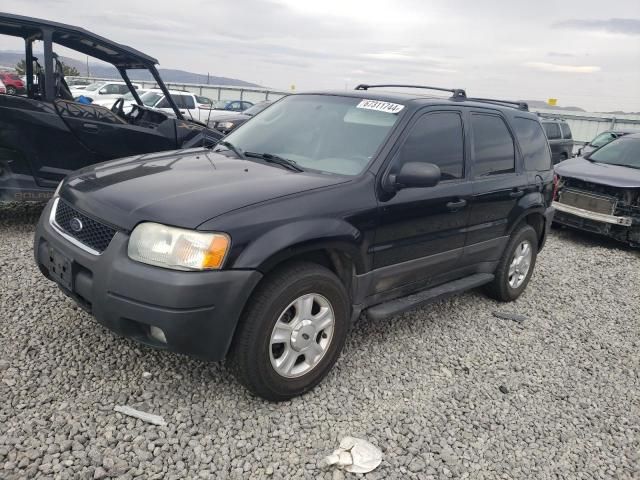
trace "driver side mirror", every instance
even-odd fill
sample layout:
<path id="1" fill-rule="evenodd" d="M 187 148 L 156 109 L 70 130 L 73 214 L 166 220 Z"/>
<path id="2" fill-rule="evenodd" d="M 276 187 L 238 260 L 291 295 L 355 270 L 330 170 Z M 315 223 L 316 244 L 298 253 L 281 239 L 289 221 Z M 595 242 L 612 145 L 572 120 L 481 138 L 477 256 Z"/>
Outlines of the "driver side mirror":
<path id="1" fill-rule="evenodd" d="M 406 188 L 422 188 L 431 187 L 437 185 L 441 178 L 441 173 L 440 168 L 436 165 L 431 163 L 415 162 L 409 162 L 402 165 L 398 173 L 389 175 L 387 184 L 394 192 Z"/>

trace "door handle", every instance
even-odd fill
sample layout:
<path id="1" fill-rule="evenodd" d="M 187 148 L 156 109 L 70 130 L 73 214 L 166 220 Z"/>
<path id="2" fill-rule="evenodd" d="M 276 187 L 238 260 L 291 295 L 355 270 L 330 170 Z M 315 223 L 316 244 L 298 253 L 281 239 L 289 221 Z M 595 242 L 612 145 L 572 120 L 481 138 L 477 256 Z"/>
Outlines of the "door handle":
<path id="1" fill-rule="evenodd" d="M 459 199 L 461 200 L 448 202 L 446 205 L 447 208 L 451 210 L 455 210 L 463 208 L 467 205 L 467 201 L 464 199 Z"/>
<path id="2" fill-rule="evenodd" d="M 520 189 L 515 189 L 511 191 L 509 195 L 513 198 L 519 198 L 523 196 L 524 196 L 525 193 L 524 190 Z"/>
<path id="3" fill-rule="evenodd" d="M 89 132 L 94 133 L 98 132 L 99 128 L 97 125 L 88 123 L 83 123 L 82 128 L 83 126 L 83 129 Z"/>

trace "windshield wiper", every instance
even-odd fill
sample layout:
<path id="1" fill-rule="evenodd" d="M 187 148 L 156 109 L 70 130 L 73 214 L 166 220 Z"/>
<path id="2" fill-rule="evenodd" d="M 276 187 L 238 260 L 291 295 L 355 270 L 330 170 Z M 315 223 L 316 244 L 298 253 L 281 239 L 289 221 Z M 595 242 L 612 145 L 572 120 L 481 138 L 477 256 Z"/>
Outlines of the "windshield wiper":
<path id="1" fill-rule="evenodd" d="M 216 143 L 216 145 L 221 145 L 228 148 L 231 151 L 237 156 L 242 159 L 246 158 L 245 157 L 240 151 L 240 150 L 231 143 L 227 141 L 223 140 L 222 140 Z"/>
<path id="2" fill-rule="evenodd" d="M 261 159 L 267 162 L 276 164 L 284 167 L 290 170 L 298 172 L 303 172 L 304 170 L 298 166 L 296 162 L 292 160 L 286 159 L 282 157 L 268 153 L 245 152 L 245 157 L 257 158 Z"/>

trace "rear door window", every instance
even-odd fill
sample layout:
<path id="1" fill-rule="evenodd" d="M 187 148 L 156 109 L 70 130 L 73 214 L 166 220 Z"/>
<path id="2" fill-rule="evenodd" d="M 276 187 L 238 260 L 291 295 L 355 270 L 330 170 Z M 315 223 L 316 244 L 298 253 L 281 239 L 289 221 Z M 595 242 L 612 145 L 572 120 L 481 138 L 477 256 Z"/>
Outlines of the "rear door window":
<path id="1" fill-rule="evenodd" d="M 398 170 L 404 163 L 413 162 L 419 162 L 432 163 L 439 166 L 442 180 L 460 179 L 464 177 L 464 142 L 462 120 L 458 112 L 436 112 L 423 115 L 414 125 L 399 152 L 397 162 Z"/>
<path id="2" fill-rule="evenodd" d="M 528 171 L 542 171 L 551 169 L 551 157 L 547 139 L 540 123 L 532 119 L 517 117 L 513 123 L 514 128 L 524 159 L 525 169 Z"/>
<path id="3" fill-rule="evenodd" d="M 559 127 L 557 123 L 552 122 L 552 123 L 548 122 L 544 122 L 543 125 L 546 134 L 548 139 L 550 140 L 559 139 L 561 138 L 561 132 Z"/>
<path id="4" fill-rule="evenodd" d="M 184 104 L 187 109 L 194 109 L 195 107 L 195 103 L 193 97 L 188 95 L 184 95 L 182 96 Z"/>
<path id="5" fill-rule="evenodd" d="M 571 130 L 568 124 L 566 123 L 561 123 L 560 126 L 561 126 L 562 134 L 563 138 L 568 139 L 572 139 L 572 135 Z"/>
<path id="6" fill-rule="evenodd" d="M 475 177 L 485 176 L 515 172 L 515 149 L 513 139 L 503 119 L 496 115 L 473 113 L 471 117 L 471 121 L 473 130 L 473 149 L 475 162 L 474 167 Z"/>

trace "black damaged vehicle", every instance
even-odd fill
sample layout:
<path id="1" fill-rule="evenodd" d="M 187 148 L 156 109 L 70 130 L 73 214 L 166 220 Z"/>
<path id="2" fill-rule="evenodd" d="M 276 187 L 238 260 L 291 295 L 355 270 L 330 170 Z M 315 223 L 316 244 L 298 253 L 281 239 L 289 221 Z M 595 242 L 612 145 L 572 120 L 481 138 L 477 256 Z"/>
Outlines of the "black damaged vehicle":
<path id="1" fill-rule="evenodd" d="M 151 152 L 173 150 L 192 145 L 214 144 L 222 134 L 182 115 L 171 98 L 156 68 L 157 60 L 134 49 L 109 40 L 78 27 L 23 16 L 0 13 L 0 34 L 23 38 L 25 42 L 26 74 L 26 92 L 24 96 L 0 95 L 0 201 L 40 201 L 49 199 L 59 182 L 71 172 L 85 166 L 111 159 Z M 75 101 L 66 82 L 61 64 L 53 49 L 56 44 L 108 63 L 117 68 L 136 103 L 131 111 L 123 112 L 123 100 L 118 100 L 111 109 L 91 104 L 82 104 Z M 145 107 L 128 77 L 132 70 L 147 70 L 165 93 L 175 116 Z M 43 48 L 41 59 L 34 56 L 34 48 Z"/>
<path id="2" fill-rule="evenodd" d="M 568 160 L 557 165 L 555 169 L 558 176 L 558 188 L 554 204 L 557 211 L 554 223 L 607 236 L 635 247 L 640 247 L 640 134 L 636 133 L 622 136 L 586 155 Z"/>
<path id="3" fill-rule="evenodd" d="M 373 86 L 362 85 L 352 92 L 298 94 L 283 98 L 226 137 L 216 147 L 150 155 L 104 163 L 72 174 L 61 185 L 43 212 L 35 236 L 35 258 L 42 273 L 109 329 L 149 345 L 218 361 L 226 358 L 241 382 L 264 399 L 280 400 L 299 395 L 317 385 L 336 362 L 352 322 L 362 313 L 379 320 L 466 290 L 483 286 L 489 295 L 501 301 L 516 300 L 527 286 L 552 220 L 553 174 L 549 147 L 539 120 L 523 104 L 467 97 L 463 90 L 450 90 L 451 98 L 374 91 Z"/>

